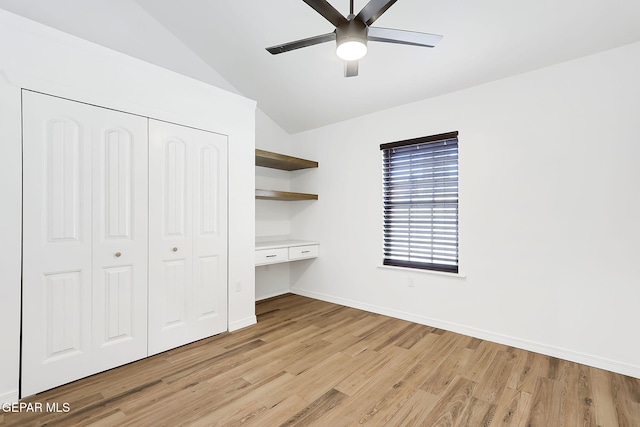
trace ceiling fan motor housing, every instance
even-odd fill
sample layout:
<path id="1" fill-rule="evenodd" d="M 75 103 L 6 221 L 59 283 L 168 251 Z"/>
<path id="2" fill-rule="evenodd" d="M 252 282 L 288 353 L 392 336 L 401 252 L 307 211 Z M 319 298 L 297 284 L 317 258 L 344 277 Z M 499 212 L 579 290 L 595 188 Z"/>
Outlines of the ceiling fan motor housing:
<path id="1" fill-rule="evenodd" d="M 358 43 L 364 46 L 364 52 L 366 53 L 367 40 L 368 34 L 368 28 L 366 24 L 355 19 L 351 19 L 346 23 L 337 27 L 336 28 L 336 35 L 337 51 L 339 52 L 343 44 L 352 43 Z M 360 58 L 352 58 L 356 60 Z"/>

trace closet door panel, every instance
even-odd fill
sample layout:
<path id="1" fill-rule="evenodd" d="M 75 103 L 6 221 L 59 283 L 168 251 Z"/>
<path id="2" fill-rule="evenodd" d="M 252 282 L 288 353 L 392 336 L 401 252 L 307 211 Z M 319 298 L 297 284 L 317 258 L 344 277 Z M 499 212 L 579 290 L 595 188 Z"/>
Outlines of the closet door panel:
<path id="1" fill-rule="evenodd" d="M 165 330 L 186 325 L 188 321 L 187 310 L 188 289 L 189 275 L 188 260 L 184 259 L 163 260 L 162 281 L 158 283 L 164 296 L 159 303 L 161 308 L 160 313 L 162 315 L 161 324 L 162 329 Z"/>
<path id="2" fill-rule="evenodd" d="M 92 152 L 90 127 L 84 125 L 86 112 L 82 105 L 73 103 L 69 105 L 56 98 L 25 92 L 23 96 L 23 281 L 22 386 L 22 395 L 26 396 L 88 375 L 91 371 L 91 159 Z"/>
<path id="3" fill-rule="evenodd" d="M 194 292 L 195 298 L 195 311 L 199 319 L 203 319 L 210 317 L 219 316 L 220 294 L 218 290 L 220 286 L 219 280 L 220 276 L 220 258 L 217 256 L 200 256 L 197 260 L 197 264 L 195 270 Z"/>
<path id="4" fill-rule="evenodd" d="M 150 223 L 149 340 L 149 353 L 153 354 L 225 331 L 227 327 L 226 304 L 227 281 L 226 264 L 226 137 L 211 133 L 150 119 L 150 146 L 149 150 L 150 172 Z"/>
<path id="5" fill-rule="evenodd" d="M 134 280 L 134 271 L 132 266 L 126 266 L 122 267 L 104 268 L 105 280 L 103 285 L 104 289 L 104 336 L 102 340 L 103 345 L 109 345 L 125 341 L 130 341 L 133 337 L 135 328 L 134 323 L 133 302 L 135 298 L 133 286 Z"/>
<path id="6" fill-rule="evenodd" d="M 99 211 L 104 216 L 99 223 L 101 232 L 105 240 L 116 239 L 131 239 L 134 219 L 133 212 L 133 198 L 135 194 L 133 162 L 133 137 L 127 130 L 120 129 L 109 129 L 99 136 L 102 140 L 101 154 L 97 158 L 97 165 L 100 169 L 98 178 L 100 202 Z M 140 171 L 140 176 L 145 171 Z"/>
<path id="7" fill-rule="evenodd" d="M 46 352 L 45 363 L 53 362 L 57 360 L 73 358 L 83 353 L 83 341 L 86 341 L 81 327 L 84 316 L 83 309 L 83 282 L 87 282 L 81 271 L 71 271 L 62 273 L 45 274 L 42 292 L 44 301 L 44 316 L 46 327 Z"/>
<path id="8" fill-rule="evenodd" d="M 192 295 L 192 209 L 191 205 L 192 191 L 191 174 L 189 173 L 188 142 L 180 132 L 176 132 L 163 123 L 150 120 L 149 127 L 149 163 L 150 183 L 149 192 L 150 208 L 149 229 L 150 233 L 149 246 L 150 265 L 149 286 L 149 354 L 155 354 L 189 342 L 189 306 Z"/>
<path id="9" fill-rule="evenodd" d="M 198 141 L 197 148 L 193 150 L 196 176 L 194 185 L 194 209 L 196 216 L 194 223 L 194 255 L 197 260 L 194 267 L 194 292 L 196 304 L 194 309 L 203 327 L 226 328 L 227 314 L 227 225 L 227 154 L 226 150 L 227 144 L 226 136 L 211 133 Z"/>
<path id="10" fill-rule="evenodd" d="M 75 121 L 62 117 L 56 117 L 50 119 L 44 126 L 44 137 L 40 149 L 43 150 L 45 172 L 44 177 L 45 199 L 47 238 L 48 243 L 69 242 L 80 242 L 80 233 L 86 231 L 81 229 L 87 218 L 81 219 L 81 215 L 87 213 L 86 207 L 81 204 L 86 201 L 86 195 L 83 191 L 82 185 L 87 183 L 86 172 L 82 167 L 82 163 L 90 153 L 89 148 L 84 146 L 83 141 L 84 137 L 81 126 Z"/>
<path id="11" fill-rule="evenodd" d="M 190 197 L 190 177 L 187 173 L 188 166 L 187 159 L 187 147 L 185 142 L 175 137 L 169 137 L 163 143 L 163 157 L 164 161 L 162 175 L 164 179 L 163 195 L 163 214 L 162 218 L 164 239 L 168 241 L 173 239 L 177 242 L 183 242 L 191 237 L 190 229 L 191 210 L 188 201 Z"/>
<path id="12" fill-rule="evenodd" d="M 147 353 L 147 287 L 148 229 L 147 220 L 148 212 L 147 197 L 148 173 L 147 148 L 148 142 L 146 118 L 96 107 L 93 113 L 92 138 L 94 146 L 93 163 L 93 334 L 94 353 L 101 355 L 94 360 L 96 370 L 106 370 L 145 357 Z"/>

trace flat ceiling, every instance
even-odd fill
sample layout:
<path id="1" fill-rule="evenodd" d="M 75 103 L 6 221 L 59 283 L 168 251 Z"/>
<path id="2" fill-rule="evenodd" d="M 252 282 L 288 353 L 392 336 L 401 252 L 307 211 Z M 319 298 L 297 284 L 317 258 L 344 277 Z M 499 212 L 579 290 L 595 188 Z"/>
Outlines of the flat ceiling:
<path id="1" fill-rule="evenodd" d="M 333 26 L 301 0 L 188 0 L 100 0 L 100 10 L 112 8 L 111 20 L 125 3 L 134 1 L 245 96 L 257 100 L 259 108 L 289 133 L 304 131 L 380 110 L 451 92 L 617 47 L 640 40 L 640 2 L 632 0 L 543 0 L 523 2 L 510 0 L 398 0 L 374 25 L 439 34 L 445 37 L 434 49 L 370 42 L 368 55 L 360 63 L 359 77 L 343 78 L 343 63 L 335 56 L 335 44 L 330 42 L 275 56 L 268 54 L 265 47 L 333 31 Z M 0 6 L 52 26 L 68 30 L 74 23 L 64 23 L 65 12 L 51 0 L 14 1 L 0 0 Z M 96 21 L 83 24 L 110 28 L 102 13 L 84 18 Z M 348 14 L 349 0 L 330 0 L 331 5 L 344 14 Z M 38 13 L 32 3 L 48 9 L 48 14 Z M 355 0 L 355 8 L 358 12 L 367 1 Z M 67 7 L 73 0 L 64 0 Z"/>

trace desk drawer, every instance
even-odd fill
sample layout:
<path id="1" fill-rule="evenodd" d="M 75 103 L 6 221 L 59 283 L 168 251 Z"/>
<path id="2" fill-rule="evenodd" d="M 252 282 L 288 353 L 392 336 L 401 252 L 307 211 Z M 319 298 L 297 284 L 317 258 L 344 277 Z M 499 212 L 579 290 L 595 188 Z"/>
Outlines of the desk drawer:
<path id="1" fill-rule="evenodd" d="M 294 260 L 299 259 L 310 258 L 314 258 L 318 256 L 318 245 L 308 245 L 306 246 L 301 246 L 289 247 L 288 252 L 289 259 Z"/>
<path id="2" fill-rule="evenodd" d="M 275 249 L 255 250 L 255 264 L 258 265 L 274 263 L 284 262 L 288 261 L 288 248 L 279 248 Z"/>

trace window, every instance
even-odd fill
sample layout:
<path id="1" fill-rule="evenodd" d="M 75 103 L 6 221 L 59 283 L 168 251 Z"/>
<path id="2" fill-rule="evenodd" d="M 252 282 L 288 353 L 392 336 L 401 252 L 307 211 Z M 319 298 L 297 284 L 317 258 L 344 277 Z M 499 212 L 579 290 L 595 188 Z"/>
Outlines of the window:
<path id="1" fill-rule="evenodd" d="M 384 144 L 380 146 L 383 155 L 384 239 L 384 265 L 407 267 L 458 273 L 458 132 L 449 133 Z"/>

